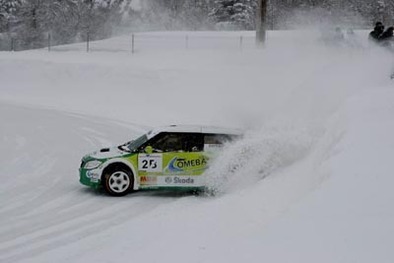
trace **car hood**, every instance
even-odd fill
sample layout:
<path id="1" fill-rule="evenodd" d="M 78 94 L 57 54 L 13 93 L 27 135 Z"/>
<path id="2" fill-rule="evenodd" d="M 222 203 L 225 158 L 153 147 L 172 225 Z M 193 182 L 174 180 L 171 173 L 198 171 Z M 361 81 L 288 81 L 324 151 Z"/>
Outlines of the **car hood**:
<path id="1" fill-rule="evenodd" d="M 117 157 L 119 157 L 130 154 L 130 152 L 122 150 L 121 149 L 120 147 L 112 147 L 110 148 L 104 148 L 94 152 L 86 156 L 85 159 L 107 159 Z"/>

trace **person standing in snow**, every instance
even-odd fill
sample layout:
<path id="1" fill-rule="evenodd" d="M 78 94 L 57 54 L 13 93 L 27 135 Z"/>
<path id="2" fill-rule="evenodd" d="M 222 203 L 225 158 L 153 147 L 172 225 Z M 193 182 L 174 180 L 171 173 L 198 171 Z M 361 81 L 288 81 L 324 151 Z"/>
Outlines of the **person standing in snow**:
<path id="1" fill-rule="evenodd" d="M 386 48 L 392 52 L 394 52 L 394 27 L 389 27 L 379 38 L 379 43 L 382 47 Z"/>
<path id="2" fill-rule="evenodd" d="M 380 43 L 382 47 L 386 48 L 392 52 L 394 52 L 394 27 L 389 27 L 379 38 Z M 394 79 L 394 66 L 392 66 L 392 70 L 391 71 L 393 72 L 390 77 L 392 79 Z"/>
<path id="3" fill-rule="evenodd" d="M 375 42 L 377 42 L 381 39 L 380 38 L 384 31 L 384 26 L 381 22 L 377 22 L 375 25 L 375 26 L 374 30 L 369 33 L 369 39 Z"/>
<path id="4" fill-rule="evenodd" d="M 390 43 L 388 42 L 393 40 L 394 31 L 394 27 L 389 27 L 385 32 L 380 35 L 379 40 L 380 41 L 381 41 L 384 46 L 385 44 L 386 43 Z"/>

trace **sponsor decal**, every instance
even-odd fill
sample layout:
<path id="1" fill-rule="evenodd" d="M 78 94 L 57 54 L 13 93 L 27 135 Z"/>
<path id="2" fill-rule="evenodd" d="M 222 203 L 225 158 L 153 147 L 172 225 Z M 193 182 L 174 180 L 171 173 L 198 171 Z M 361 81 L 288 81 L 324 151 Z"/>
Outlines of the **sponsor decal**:
<path id="1" fill-rule="evenodd" d="M 184 177 L 176 176 L 174 177 L 166 177 L 165 179 L 165 183 L 170 184 L 174 184 L 172 185 L 179 184 L 193 184 L 195 183 L 195 179 L 191 177 Z"/>
<path id="2" fill-rule="evenodd" d="M 206 166 L 207 163 L 205 158 L 191 159 L 189 159 L 174 157 L 169 163 L 166 169 L 166 171 L 171 172 L 181 172 L 189 170 L 200 169 Z"/>
<path id="3" fill-rule="evenodd" d="M 138 159 L 138 168 L 140 171 L 153 172 L 161 172 L 162 170 L 162 154 L 139 154 Z"/>
<path id="4" fill-rule="evenodd" d="M 157 177 L 155 176 L 141 176 L 140 179 L 140 183 L 143 184 L 152 184 L 157 182 Z"/>
<path id="5" fill-rule="evenodd" d="M 170 177 L 166 177 L 165 180 L 166 183 L 168 184 L 172 183 L 172 178 Z"/>
<path id="6" fill-rule="evenodd" d="M 175 177 L 174 180 L 174 184 L 194 184 L 194 179 L 189 177 L 190 178 L 185 178 Z"/>

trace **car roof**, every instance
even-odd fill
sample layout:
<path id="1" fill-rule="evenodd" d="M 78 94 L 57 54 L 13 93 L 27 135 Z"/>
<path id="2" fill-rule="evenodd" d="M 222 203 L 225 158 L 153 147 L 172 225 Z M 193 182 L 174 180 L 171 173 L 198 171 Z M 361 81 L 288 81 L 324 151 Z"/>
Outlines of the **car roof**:
<path id="1" fill-rule="evenodd" d="M 177 132 L 182 133 L 180 132 L 191 133 L 198 133 L 217 134 L 238 135 L 242 135 L 242 131 L 239 129 L 221 127 L 213 126 L 209 126 L 189 125 L 172 125 L 168 126 L 164 126 L 156 128 L 147 133 L 149 139 L 160 133 L 165 132 Z"/>

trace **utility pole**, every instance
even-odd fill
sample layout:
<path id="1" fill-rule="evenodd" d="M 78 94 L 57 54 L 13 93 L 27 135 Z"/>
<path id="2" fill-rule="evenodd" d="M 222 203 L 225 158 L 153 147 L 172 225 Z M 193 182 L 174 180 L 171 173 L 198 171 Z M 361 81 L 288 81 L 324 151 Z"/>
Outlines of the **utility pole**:
<path id="1" fill-rule="evenodd" d="M 267 0 L 258 0 L 258 5 L 256 17 L 256 45 L 259 46 L 264 46 L 266 39 L 266 34 L 267 24 L 266 26 L 267 18 Z"/>

